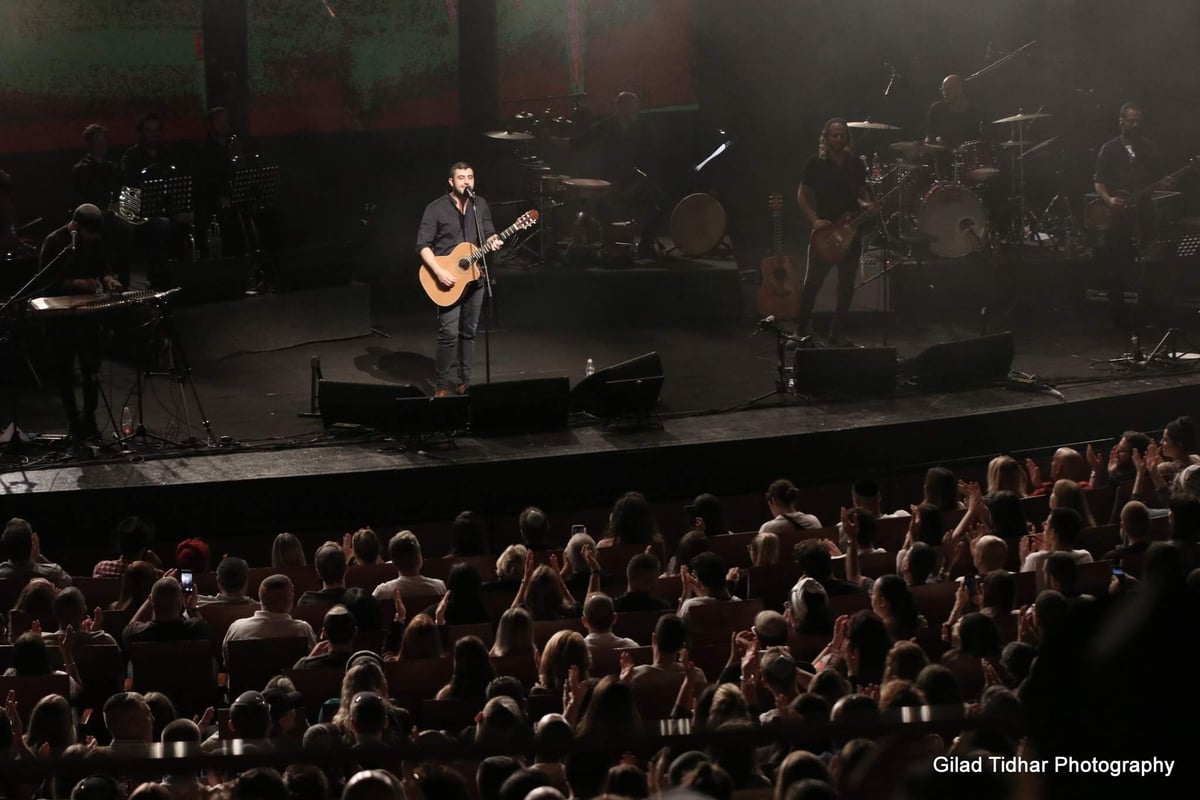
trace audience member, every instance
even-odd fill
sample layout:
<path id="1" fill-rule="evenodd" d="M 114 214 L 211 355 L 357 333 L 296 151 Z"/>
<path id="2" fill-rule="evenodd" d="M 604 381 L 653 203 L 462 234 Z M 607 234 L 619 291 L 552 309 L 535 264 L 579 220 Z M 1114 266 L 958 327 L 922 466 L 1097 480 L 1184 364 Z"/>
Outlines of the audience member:
<path id="1" fill-rule="evenodd" d="M 117 526 L 115 531 L 119 555 L 117 559 L 99 561 L 95 566 L 92 573 L 92 577 L 119 577 L 125 571 L 126 565 L 140 560 L 149 562 L 157 568 L 162 568 L 161 562 L 150 548 L 154 538 L 154 527 L 150 521 L 136 516 L 131 516 L 123 519 Z"/>
<path id="2" fill-rule="evenodd" d="M 0 564 L 0 579 L 22 583 L 38 577 L 43 578 L 60 588 L 71 585 L 71 577 L 57 564 L 48 561 L 41 553 L 39 536 L 28 522 L 20 518 L 11 518 L 6 526 L 1 537 L 8 559 Z"/>
<path id="3" fill-rule="evenodd" d="M 314 565 L 322 584 L 320 590 L 307 590 L 297 599 L 297 606 L 312 605 L 332 605 L 343 603 L 346 590 L 345 579 L 348 566 L 345 549 L 335 542 L 329 541 L 320 546 L 314 555 Z"/>
<path id="4" fill-rule="evenodd" d="M 259 603 L 246 594 L 249 577 L 249 567 L 245 560 L 237 557 L 225 556 L 217 567 L 216 573 L 217 595 L 197 595 L 197 603 L 199 607 L 210 605 L 259 607 Z"/>
<path id="5" fill-rule="evenodd" d="M 445 583 L 439 579 L 429 578 L 420 574 L 423 564 L 422 550 L 419 540 L 411 531 L 404 530 L 396 534 L 388 543 L 388 552 L 391 562 L 397 569 L 398 577 L 380 584 L 374 589 L 373 594 L 376 600 L 386 600 L 391 598 L 394 590 L 399 589 L 402 597 L 431 596 L 445 595 L 446 589 Z"/>
<path id="6" fill-rule="evenodd" d="M 203 640 L 208 638 L 208 630 L 203 618 L 185 616 L 185 606 L 194 611 L 196 595 L 185 596 L 179 583 L 174 577 L 163 577 L 154 584 L 150 596 L 142 605 L 121 634 L 126 648 L 135 643 L 193 640 Z"/>
<path id="7" fill-rule="evenodd" d="M 602 593 L 595 593 L 588 596 L 584 604 L 582 620 L 587 633 L 585 640 L 587 646 L 592 653 L 620 648 L 628 648 L 639 647 L 638 643 L 630 639 L 612 634 L 612 628 L 617 619 L 612 598 Z"/>
<path id="8" fill-rule="evenodd" d="M 760 527 L 759 532 L 786 535 L 798 530 L 822 528 L 822 523 L 813 515 L 802 512 L 799 508 L 800 490 L 787 479 L 779 479 L 770 484 L 765 495 L 766 502 L 772 518 Z"/>
<path id="9" fill-rule="evenodd" d="M 292 669 L 299 670 L 325 668 L 333 668 L 344 670 L 348 660 L 354 652 L 355 637 L 358 631 L 354 616 L 345 606 L 337 605 L 326 612 L 322 623 L 321 640 L 314 647 L 310 654 L 296 662 Z"/>
<path id="10" fill-rule="evenodd" d="M 253 616 L 233 621 L 223 639 L 222 650 L 224 658 L 228 664 L 229 643 L 243 640 L 281 638 L 303 638 L 311 649 L 316 645 L 316 638 L 311 626 L 307 621 L 294 619 L 291 615 L 294 599 L 294 588 L 290 579 L 285 575 L 268 576 L 259 586 L 259 595 L 262 607 L 254 612 Z"/>
<path id="11" fill-rule="evenodd" d="M 302 567 L 307 565 L 303 547 L 298 537 L 291 533 L 283 532 L 277 535 L 273 541 L 271 552 L 271 561 L 270 566 L 274 569 L 286 569 L 294 567 Z"/>

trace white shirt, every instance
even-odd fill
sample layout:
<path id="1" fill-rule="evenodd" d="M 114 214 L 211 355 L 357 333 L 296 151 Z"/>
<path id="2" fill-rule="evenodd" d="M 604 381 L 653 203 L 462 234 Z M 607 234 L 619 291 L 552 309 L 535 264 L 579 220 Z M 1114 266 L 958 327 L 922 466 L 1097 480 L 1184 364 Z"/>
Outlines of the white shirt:
<path id="1" fill-rule="evenodd" d="M 223 653 L 227 662 L 228 656 L 228 646 L 231 641 L 253 639 L 299 637 L 306 638 L 311 649 L 316 643 L 314 631 L 307 621 L 293 619 L 289 613 L 264 611 L 260 609 L 251 617 L 235 620 L 230 626 L 223 640 Z"/>
<path id="2" fill-rule="evenodd" d="M 401 576 L 382 583 L 376 587 L 372 594 L 375 600 L 386 600 L 391 599 L 394 590 L 399 588 L 403 597 L 409 597 L 435 595 L 440 596 L 446 593 L 445 583 L 441 579 L 429 578 L 421 575 L 411 576 Z"/>
<path id="3" fill-rule="evenodd" d="M 674 675 L 683 673 L 683 665 L 676 660 L 663 665 L 650 664 L 635 666 L 632 675 L 632 685 L 636 686 L 640 679 L 650 676 Z M 708 683 L 703 671 L 697 667 L 693 666 L 693 675 L 701 685 Z"/>
<path id="4" fill-rule="evenodd" d="M 1038 551 L 1028 555 L 1021 568 L 1020 572 L 1036 572 L 1037 591 L 1041 592 L 1045 587 L 1045 564 L 1051 554 L 1051 551 Z M 1092 563 L 1094 559 L 1087 550 L 1072 550 L 1068 552 L 1078 564 Z"/>
<path id="5" fill-rule="evenodd" d="M 617 636 L 610 631 L 601 633 L 597 632 L 589 633 L 585 638 L 585 642 L 588 648 L 593 651 L 600 650 L 610 650 L 620 648 L 631 648 L 641 646 L 636 642 L 627 638 Z"/>
<path id="6" fill-rule="evenodd" d="M 689 613 L 691 609 L 697 606 L 723 602 L 728 602 L 718 598 L 710 596 L 696 596 L 685 600 L 679 608 L 678 615 L 684 622 L 687 622 Z M 737 601 L 741 598 L 731 595 L 728 601 L 729 602 Z"/>

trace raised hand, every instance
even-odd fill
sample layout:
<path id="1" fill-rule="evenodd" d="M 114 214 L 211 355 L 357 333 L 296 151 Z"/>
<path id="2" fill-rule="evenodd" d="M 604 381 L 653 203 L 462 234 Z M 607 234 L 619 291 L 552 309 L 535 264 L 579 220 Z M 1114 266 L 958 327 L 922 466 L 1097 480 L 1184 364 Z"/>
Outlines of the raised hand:
<path id="1" fill-rule="evenodd" d="M 841 615 L 835 621 L 833 635 L 830 646 L 835 652 L 842 653 L 848 641 L 848 630 L 850 619 L 849 615 Z"/>
<path id="2" fill-rule="evenodd" d="M 561 569 L 556 554 L 551 554 L 549 558 L 549 565 L 556 574 L 561 574 L 562 569 L 566 568 L 565 562 Z"/>
<path id="3" fill-rule="evenodd" d="M 39 636 L 41 636 L 43 632 L 40 620 L 36 618 L 31 620 L 30 628 L 30 632 L 31 632 Z"/>
<path id="4" fill-rule="evenodd" d="M 988 658 L 980 659 L 985 680 L 985 686 L 998 685 L 1004 685 L 1004 681 L 1001 678 L 998 671 Z"/>
<path id="5" fill-rule="evenodd" d="M 633 677 L 633 673 L 635 666 L 632 656 L 626 651 L 620 652 L 619 661 L 620 666 L 619 671 L 619 680 L 626 683 L 630 682 Z"/>
<path id="6" fill-rule="evenodd" d="M 10 690 L 6 698 L 5 713 L 8 719 L 14 744 L 14 746 L 22 739 L 23 731 L 23 727 L 14 690 Z"/>
<path id="7" fill-rule="evenodd" d="M 445 616 L 447 607 L 451 592 L 448 589 L 443 595 L 435 611 L 435 621 L 438 626 L 445 625 Z"/>
<path id="8" fill-rule="evenodd" d="M 1021 606 L 1018 618 L 1018 641 L 1027 642 L 1037 637 L 1037 627 L 1029 605 Z"/>
<path id="9" fill-rule="evenodd" d="M 1042 484 L 1040 469 L 1036 462 L 1031 458 L 1025 459 L 1025 467 L 1029 482 L 1030 487 L 1035 488 Z"/>
<path id="10" fill-rule="evenodd" d="M 878 701 L 879 698 L 880 688 L 878 684 L 867 684 L 859 687 L 858 694 L 860 694 L 870 698 L 873 700 Z"/>
<path id="11" fill-rule="evenodd" d="M 577 709 L 582 702 L 586 688 L 580 677 L 578 665 L 572 665 L 569 667 L 568 678 L 564 688 L 564 706 L 572 706 Z"/>
<path id="12" fill-rule="evenodd" d="M 348 532 L 343 535 L 342 540 L 342 549 L 348 565 L 351 563 L 354 556 L 353 547 L 353 534 Z"/>
<path id="13" fill-rule="evenodd" d="M 309 653 L 309 657 L 315 657 L 327 654 L 332 651 L 330 641 L 323 639 L 317 642 Z"/>
<path id="14" fill-rule="evenodd" d="M 1110 475 L 1119 467 L 1119 443 L 1112 446 L 1109 453 L 1108 463 L 1107 467 Z"/>
<path id="15" fill-rule="evenodd" d="M 591 571 L 595 573 L 601 572 L 601 566 L 594 548 L 590 545 L 584 547 L 583 554 L 585 559 Z"/>
<path id="16" fill-rule="evenodd" d="M 212 721 L 215 714 L 215 709 L 211 705 L 205 709 L 202 715 L 196 716 L 193 720 L 202 731 L 208 728 Z"/>
<path id="17" fill-rule="evenodd" d="M 1085 455 L 1087 462 L 1092 470 L 1097 473 L 1104 469 L 1105 464 L 1101 456 L 1095 449 L 1092 444 L 1088 443 Z"/>
<path id="18" fill-rule="evenodd" d="M 527 583 L 531 579 L 536 567 L 535 557 L 533 551 L 531 550 L 527 552 L 524 570 L 523 581 Z"/>
<path id="19" fill-rule="evenodd" d="M 969 591 L 966 585 L 966 580 L 959 579 L 955 594 L 954 610 L 951 615 L 952 617 L 961 616 L 961 612 L 965 609 L 970 602 Z"/>
<path id="20" fill-rule="evenodd" d="M 1146 472 L 1147 464 L 1146 458 L 1134 447 L 1131 451 L 1131 458 L 1137 473 L 1143 474 Z"/>
<path id="21" fill-rule="evenodd" d="M 69 624 L 64 630 L 60 640 L 59 647 L 63 654 L 64 661 L 68 662 L 72 660 L 73 648 L 76 634 L 74 628 Z"/>
<path id="22" fill-rule="evenodd" d="M 832 557 L 838 557 L 842 555 L 842 552 L 838 545 L 832 541 L 827 539 L 819 539 L 820 543 L 825 547 Z"/>
<path id="23" fill-rule="evenodd" d="M 848 541 L 852 543 L 856 541 L 859 528 L 857 509 L 848 509 L 841 507 L 841 517 L 842 529 Z"/>

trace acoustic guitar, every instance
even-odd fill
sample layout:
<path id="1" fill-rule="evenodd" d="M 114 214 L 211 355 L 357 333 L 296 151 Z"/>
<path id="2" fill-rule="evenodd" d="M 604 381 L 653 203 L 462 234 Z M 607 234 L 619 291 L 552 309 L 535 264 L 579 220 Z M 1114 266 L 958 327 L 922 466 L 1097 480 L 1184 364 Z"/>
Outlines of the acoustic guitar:
<path id="1" fill-rule="evenodd" d="M 443 256 L 435 256 L 436 261 L 440 267 L 456 277 L 456 283 L 448 288 L 443 287 L 429 269 L 423 263 L 419 268 L 419 280 L 424 290 L 431 300 L 440 307 L 450 307 L 460 300 L 468 285 L 482 276 L 478 265 L 483 256 L 497 248 L 487 243 L 480 247 L 469 242 L 461 242 L 450 253 Z M 538 210 L 530 210 L 521 215 L 512 225 L 497 234 L 500 240 L 505 240 L 518 230 L 528 229 L 536 224 L 539 214 Z"/>
<path id="2" fill-rule="evenodd" d="M 771 254 L 763 258 L 761 264 L 761 281 L 757 296 L 757 310 L 760 316 L 772 315 L 781 320 L 795 320 L 799 314 L 799 293 L 797 289 L 797 268 L 794 258 L 783 253 L 782 221 L 783 199 L 782 194 L 772 193 L 768 199 L 773 225 L 773 249 Z"/>
<path id="3" fill-rule="evenodd" d="M 1125 199 L 1125 205 L 1121 207 L 1111 207 L 1098 197 L 1090 201 L 1085 208 L 1085 220 L 1088 225 L 1100 228 L 1108 227 L 1115 218 L 1131 212 L 1139 203 L 1145 200 L 1169 182 L 1176 181 L 1195 165 L 1197 158 L 1192 158 L 1187 164 L 1169 175 L 1142 189 L 1133 193 L 1122 190 L 1112 193 L 1113 197 Z"/>
<path id="4" fill-rule="evenodd" d="M 838 264 L 844 259 L 861 225 L 875 214 L 873 210 L 865 208 L 856 213 L 847 212 L 834 223 L 823 228 L 811 230 L 810 245 L 813 255 L 826 264 Z M 906 184 L 907 179 L 902 179 L 898 184 L 876 200 L 876 208 L 880 208 L 888 196 L 897 191 Z"/>

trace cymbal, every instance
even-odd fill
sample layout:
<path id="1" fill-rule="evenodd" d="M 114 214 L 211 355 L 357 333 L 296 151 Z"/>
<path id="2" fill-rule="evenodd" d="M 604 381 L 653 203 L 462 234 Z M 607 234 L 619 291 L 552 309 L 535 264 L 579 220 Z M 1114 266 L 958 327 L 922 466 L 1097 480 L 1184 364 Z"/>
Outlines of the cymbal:
<path id="1" fill-rule="evenodd" d="M 1058 139 L 1058 136 L 1054 136 L 1041 142 L 1030 149 L 1020 156 L 1021 160 L 1048 147 Z"/>
<path id="2" fill-rule="evenodd" d="M 907 141 L 895 142 L 891 144 L 891 148 L 910 156 L 918 156 L 940 152 L 946 149 L 944 145 L 934 144 L 927 143 L 919 140 Z"/>
<path id="3" fill-rule="evenodd" d="M 504 131 L 499 130 L 485 132 L 483 135 L 488 138 L 505 141 L 529 141 L 535 138 L 533 135 L 527 133 L 514 131 Z"/>
<path id="4" fill-rule="evenodd" d="M 902 130 L 902 128 L 890 124 L 866 120 L 864 121 L 852 121 L 846 123 L 847 127 L 853 129 L 878 130 Z"/>
<path id="5" fill-rule="evenodd" d="M 993 121 L 993 124 L 1000 124 L 1017 123 L 1052 117 L 1054 114 L 1042 112 L 1036 112 L 1032 113 L 1020 113 L 999 119 Z"/>
<path id="6" fill-rule="evenodd" d="M 1005 148 L 1018 148 L 1028 146 L 1031 142 L 1020 140 L 1008 140 L 999 144 L 1000 147 Z"/>

